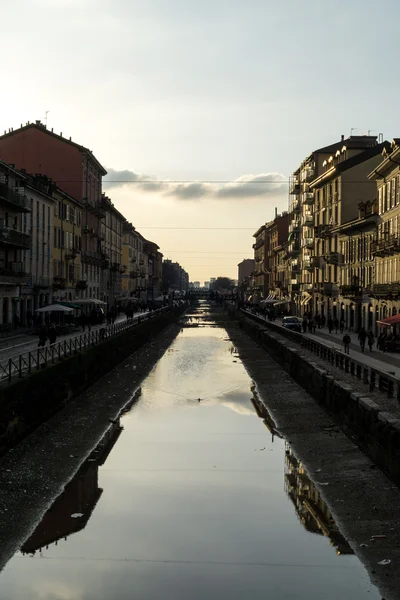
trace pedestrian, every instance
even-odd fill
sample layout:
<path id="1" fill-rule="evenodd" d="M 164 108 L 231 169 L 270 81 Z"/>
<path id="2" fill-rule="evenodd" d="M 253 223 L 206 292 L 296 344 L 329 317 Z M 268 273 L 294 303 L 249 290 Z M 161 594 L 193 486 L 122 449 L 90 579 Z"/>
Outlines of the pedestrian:
<path id="1" fill-rule="evenodd" d="M 17 329 L 20 325 L 20 319 L 18 315 L 16 313 L 14 316 L 14 328 Z"/>
<path id="2" fill-rule="evenodd" d="M 47 329 L 45 324 L 43 323 L 40 328 L 39 333 L 39 340 L 38 347 L 44 347 L 46 343 L 47 339 Z"/>
<path id="3" fill-rule="evenodd" d="M 82 331 L 85 332 L 86 326 L 86 315 L 82 313 L 79 319 L 80 323 L 82 327 Z"/>
<path id="4" fill-rule="evenodd" d="M 328 326 L 329 332 L 331 335 L 334 326 L 334 322 L 331 316 L 329 316 L 328 319 Z"/>
<path id="5" fill-rule="evenodd" d="M 48 332 L 48 336 L 50 345 L 54 345 L 56 341 L 57 335 L 56 327 L 55 326 L 53 322 L 49 327 Z"/>
<path id="6" fill-rule="evenodd" d="M 326 318 L 325 315 L 322 315 L 321 320 L 321 327 L 324 327 L 326 322 Z"/>
<path id="7" fill-rule="evenodd" d="M 335 331 L 336 335 L 338 333 L 339 323 L 339 321 L 337 317 L 336 316 L 333 320 L 333 324 Z"/>
<path id="8" fill-rule="evenodd" d="M 358 337 L 358 339 L 360 343 L 361 350 L 363 353 L 365 349 L 365 345 L 368 335 L 364 327 L 362 327 L 359 332 Z"/>
<path id="9" fill-rule="evenodd" d="M 310 334 L 312 334 L 313 322 L 312 318 L 309 317 L 308 320 L 308 330 Z"/>
<path id="10" fill-rule="evenodd" d="M 351 342 L 351 338 L 349 334 L 347 332 L 343 337 L 344 352 L 347 354 L 349 354 L 349 347 Z"/>
<path id="11" fill-rule="evenodd" d="M 314 318 L 311 320 L 312 324 L 312 332 L 315 336 L 317 324 L 315 318 Z"/>
<path id="12" fill-rule="evenodd" d="M 319 330 L 321 327 L 321 317 L 318 313 L 315 318 Z"/>
<path id="13" fill-rule="evenodd" d="M 26 316 L 27 320 L 27 326 L 30 327 L 31 327 L 32 323 L 32 312 L 28 308 Z"/>
<path id="14" fill-rule="evenodd" d="M 368 344 L 370 352 L 372 352 L 372 348 L 375 340 L 374 334 L 373 334 L 372 330 L 369 330 L 368 333 Z"/>
<path id="15" fill-rule="evenodd" d="M 344 322 L 343 316 L 340 320 L 340 333 L 343 333 L 345 323 Z"/>
<path id="16" fill-rule="evenodd" d="M 304 316 L 302 322 L 303 335 L 305 332 L 306 334 L 307 328 L 307 320 L 306 316 Z"/>

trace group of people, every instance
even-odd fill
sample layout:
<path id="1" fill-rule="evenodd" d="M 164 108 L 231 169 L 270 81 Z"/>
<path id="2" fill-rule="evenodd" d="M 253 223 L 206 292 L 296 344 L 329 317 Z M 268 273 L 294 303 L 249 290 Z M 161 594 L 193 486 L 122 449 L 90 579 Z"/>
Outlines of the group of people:
<path id="1" fill-rule="evenodd" d="M 372 353 L 372 349 L 375 342 L 375 338 L 374 334 L 371 329 L 367 332 L 365 328 L 361 327 L 358 334 L 358 340 L 360 344 L 361 351 L 364 352 L 367 343 L 370 351 Z M 344 352 L 349 355 L 350 345 L 352 341 L 350 334 L 346 332 L 342 340 L 344 348 Z"/>
<path id="2" fill-rule="evenodd" d="M 50 322 L 49 323 L 43 322 L 39 329 L 39 338 L 38 347 L 45 347 L 47 340 L 49 340 L 50 345 L 55 345 L 57 338 L 57 332 L 55 324 Z"/>

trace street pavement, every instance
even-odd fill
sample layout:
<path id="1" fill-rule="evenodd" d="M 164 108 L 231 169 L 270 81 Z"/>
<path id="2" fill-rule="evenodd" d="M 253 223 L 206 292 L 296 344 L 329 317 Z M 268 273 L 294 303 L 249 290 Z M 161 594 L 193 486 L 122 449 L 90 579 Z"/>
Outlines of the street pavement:
<path id="1" fill-rule="evenodd" d="M 38 345 L 38 336 L 31 333 L 25 333 L 20 334 L 0 340 L 0 362 L 16 357 L 23 353 L 35 350 Z M 71 339 L 78 336 L 82 333 L 82 327 L 78 327 L 75 331 L 57 338 L 57 342 Z M 123 322 L 127 319 L 124 313 L 115 320 L 115 323 Z M 92 326 L 91 330 L 94 331 L 104 326 L 104 324 L 101 324 Z M 138 312 L 134 314 L 134 318 L 144 313 Z"/>

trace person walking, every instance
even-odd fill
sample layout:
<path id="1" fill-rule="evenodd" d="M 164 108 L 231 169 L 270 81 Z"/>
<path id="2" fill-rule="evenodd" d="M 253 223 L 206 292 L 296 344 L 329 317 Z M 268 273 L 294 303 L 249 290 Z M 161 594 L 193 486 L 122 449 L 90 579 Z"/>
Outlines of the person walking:
<path id="1" fill-rule="evenodd" d="M 56 341 L 57 337 L 57 332 L 54 323 L 52 323 L 49 327 L 48 332 L 48 336 L 50 345 L 54 345 Z"/>
<path id="2" fill-rule="evenodd" d="M 322 328 L 321 327 L 321 317 L 318 313 L 315 318 L 317 326 L 318 326 L 318 329 Z"/>
<path id="3" fill-rule="evenodd" d="M 326 319 L 325 315 L 322 315 L 321 320 L 321 327 L 325 327 Z"/>
<path id="4" fill-rule="evenodd" d="M 46 343 L 47 339 L 47 329 L 45 324 L 43 323 L 40 328 L 39 333 L 39 340 L 38 347 L 44 347 Z"/>
<path id="5" fill-rule="evenodd" d="M 333 324 L 335 331 L 336 335 L 338 333 L 339 323 L 339 321 L 337 317 L 336 316 L 333 320 Z"/>
<path id="6" fill-rule="evenodd" d="M 331 316 L 329 316 L 328 319 L 328 329 L 330 334 L 331 334 L 334 326 L 334 324 L 333 320 Z"/>
<path id="7" fill-rule="evenodd" d="M 307 320 L 306 316 L 304 316 L 302 322 L 303 335 L 305 332 L 306 334 L 307 328 Z"/>
<path id="8" fill-rule="evenodd" d="M 344 352 L 347 354 L 349 354 L 349 349 L 351 341 L 351 338 L 349 334 L 347 332 L 343 337 Z"/>
<path id="9" fill-rule="evenodd" d="M 344 329 L 344 325 L 345 325 L 343 317 L 340 320 L 340 333 L 343 333 Z"/>
<path id="10" fill-rule="evenodd" d="M 359 332 L 358 337 L 358 339 L 360 343 L 361 350 L 363 353 L 365 349 L 365 345 L 368 335 L 364 327 L 362 327 Z"/>
<path id="11" fill-rule="evenodd" d="M 373 334 L 372 330 L 369 330 L 368 333 L 368 344 L 370 352 L 372 352 L 372 348 L 374 344 L 375 340 L 374 334 Z"/>

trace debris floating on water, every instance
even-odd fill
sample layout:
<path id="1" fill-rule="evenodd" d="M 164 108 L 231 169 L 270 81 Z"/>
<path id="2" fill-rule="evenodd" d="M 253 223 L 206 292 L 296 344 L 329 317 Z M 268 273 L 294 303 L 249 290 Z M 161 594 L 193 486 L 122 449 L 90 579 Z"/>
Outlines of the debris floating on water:
<path id="1" fill-rule="evenodd" d="M 83 516 L 83 513 L 73 513 L 71 516 L 71 518 L 79 518 Z"/>

